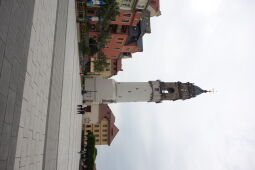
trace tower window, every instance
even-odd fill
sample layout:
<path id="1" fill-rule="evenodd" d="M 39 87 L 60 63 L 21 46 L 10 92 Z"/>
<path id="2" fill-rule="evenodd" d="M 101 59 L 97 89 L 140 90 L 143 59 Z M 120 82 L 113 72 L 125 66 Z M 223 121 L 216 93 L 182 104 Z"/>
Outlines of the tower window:
<path id="1" fill-rule="evenodd" d="M 175 92 L 174 88 L 169 88 L 166 90 L 170 93 L 174 93 Z"/>
<path id="2" fill-rule="evenodd" d="M 162 93 L 166 94 L 170 93 L 174 93 L 175 92 L 174 88 L 169 88 L 162 90 Z"/>
<path id="3" fill-rule="evenodd" d="M 169 92 L 166 90 L 162 90 L 162 93 L 167 94 Z"/>

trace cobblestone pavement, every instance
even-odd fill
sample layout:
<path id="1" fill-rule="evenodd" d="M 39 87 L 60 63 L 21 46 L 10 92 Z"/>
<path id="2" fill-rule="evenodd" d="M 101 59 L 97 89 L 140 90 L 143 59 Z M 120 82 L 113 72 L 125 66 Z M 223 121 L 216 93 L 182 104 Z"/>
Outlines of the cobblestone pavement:
<path id="1" fill-rule="evenodd" d="M 76 105 L 81 102 L 77 44 L 77 39 L 75 23 L 74 0 L 64 2 L 64 0 L 47 0 L 0 0 L 0 137 L 0 169 L 29 169 L 33 170 L 40 169 L 78 169 L 79 158 L 78 152 L 80 147 L 81 127 L 81 117 L 75 114 Z M 51 117 L 53 113 L 57 113 L 54 118 L 55 124 L 52 125 Z M 54 150 L 54 152 L 46 152 L 50 150 Z M 54 102 L 59 104 L 54 106 Z"/>

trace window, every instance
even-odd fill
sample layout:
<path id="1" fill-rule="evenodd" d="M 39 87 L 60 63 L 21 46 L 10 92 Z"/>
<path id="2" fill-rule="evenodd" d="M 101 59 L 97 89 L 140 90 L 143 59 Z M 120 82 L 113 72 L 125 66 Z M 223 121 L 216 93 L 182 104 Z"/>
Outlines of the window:
<path id="1" fill-rule="evenodd" d="M 166 94 L 170 93 L 174 93 L 175 92 L 174 88 L 169 88 L 162 90 L 162 93 Z"/>
<path id="2" fill-rule="evenodd" d="M 108 69 L 107 67 L 106 71 L 110 71 L 109 67 Z"/>
<path id="3" fill-rule="evenodd" d="M 119 50 L 121 48 L 115 48 L 113 49 Z"/>
<path id="4" fill-rule="evenodd" d="M 108 127 L 108 125 L 106 124 L 104 124 L 103 127 Z"/>
<path id="5" fill-rule="evenodd" d="M 140 4 L 136 6 L 138 7 L 136 8 L 143 9 L 145 8 L 145 5 L 143 5 Z"/>
<path id="6" fill-rule="evenodd" d="M 122 42 L 115 42 L 118 44 L 122 44 Z"/>
<path id="7" fill-rule="evenodd" d="M 108 132 L 108 130 L 107 129 L 103 129 L 103 132 Z"/>
<path id="8" fill-rule="evenodd" d="M 99 139 L 96 139 L 96 142 L 99 142 Z"/>
<path id="9" fill-rule="evenodd" d="M 124 40 L 124 38 L 116 38 L 119 40 Z"/>
<path id="10" fill-rule="evenodd" d="M 97 124 L 93 126 L 98 127 L 100 126 Z"/>
<path id="11" fill-rule="evenodd" d="M 104 142 L 107 142 L 107 139 L 103 139 Z"/>
<path id="12" fill-rule="evenodd" d="M 86 125 L 87 128 L 90 128 L 92 126 L 90 125 Z"/>
<path id="13" fill-rule="evenodd" d="M 94 130 L 94 132 L 99 132 L 98 128 L 97 130 Z"/>
<path id="14" fill-rule="evenodd" d="M 105 137 L 109 136 L 106 134 L 101 135 L 104 137 Z"/>
<path id="15" fill-rule="evenodd" d="M 159 88 L 154 88 L 155 91 L 159 91 Z"/>
<path id="16" fill-rule="evenodd" d="M 169 88 L 166 90 L 170 93 L 174 93 L 175 92 L 174 88 Z"/>
<path id="17" fill-rule="evenodd" d="M 162 93 L 167 94 L 169 92 L 166 90 L 162 90 Z"/>
<path id="18" fill-rule="evenodd" d="M 129 22 L 129 20 L 127 19 L 123 19 L 122 22 Z"/>
<path id="19" fill-rule="evenodd" d="M 122 15 L 126 17 L 131 17 L 131 14 L 127 13 Z"/>
<path id="20" fill-rule="evenodd" d="M 125 7 L 130 7 L 130 4 L 124 3 L 122 3 L 122 6 Z"/>

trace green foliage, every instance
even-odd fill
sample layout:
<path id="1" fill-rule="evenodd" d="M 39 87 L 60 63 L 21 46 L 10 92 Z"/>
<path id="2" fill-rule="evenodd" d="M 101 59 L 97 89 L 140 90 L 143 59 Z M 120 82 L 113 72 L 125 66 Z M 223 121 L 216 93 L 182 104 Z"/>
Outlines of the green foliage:
<path id="1" fill-rule="evenodd" d="M 109 63 L 107 63 L 107 57 L 103 54 L 105 53 L 99 52 L 97 59 L 94 61 L 94 68 L 96 72 L 100 72 L 104 71 L 105 68 L 108 67 Z"/>
<path id="2" fill-rule="evenodd" d="M 93 170 L 94 164 L 95 164 L 95 160 L 97 155 L 97 150 L 95 146 L 95 137 L 92 132 L 89 132 L 87 136 L 87 141 L 86 152 L 85 156 L 86 158 L 85 163 L 87 166 L 86 170 Z"/>
<path id="3" fill-rule="evenodd" d="M 90 40 L 89 44 L 87 44 L 85 40 L 81 40 L 83 41 L 79 42 L 79 49 L 81 53 L 83 56 L 86 55 L 92 56 L 97 53 L 99 52 L 99 50 L 97 46 L 97 42 L 94 40 Z"/>
<path id="4" fill-rule="evenodd" d="M 85 41 L 86 40 L 81 40 L 83 41 L 79 42 L 79 45 L 78 43 L 80 53 L 84 56 L 84 55 L 88 55 L 90 50 L 90 49 L 87 45 Z"/>
<path id="5" fill-rule="evenodd" d="M 103 47 L 104 46 L 108 43 L 107 42 L 106 40 L 111 37 L 110 29 L 111 21 L 115 20 L 116 16 L 119 15 L 119 10 L 118 3 L 115 1 L 117 0 L 105 0 L 106 4 L 107 5 L 104 5 L 100 6 L 98 14 L 99 17 L 103 19 L 98 23 L 99 25 L 99 29 L 100 35 L 98 39 L 99 47 Z"/>

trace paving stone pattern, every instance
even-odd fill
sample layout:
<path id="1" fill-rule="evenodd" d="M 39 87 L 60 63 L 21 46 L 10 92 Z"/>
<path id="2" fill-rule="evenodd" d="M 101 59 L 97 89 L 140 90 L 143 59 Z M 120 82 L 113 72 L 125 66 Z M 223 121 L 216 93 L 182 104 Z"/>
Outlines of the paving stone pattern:
<path id="1" fill-rule="evenodd" d="M 77 33 L 76 29 L 75 6 L 74 1 L 70 0 L 69 3 L 69 10 L 67 30 L 66 44 L 65 63 L 64 77 L 62 99 L 61 113 L 60 126 L 59 137 L 58 156 L 58 160 L 57 169 L 65 170 L 72 169 L 79 169 L 77 164 L 81 155 L 77 154 L 80 150 L 81 128 L 81 122 L 80 115 L 76 114 L 76 104 L 82 101 L 80 81 L 79 71 L 79 67 L 76 67 L 79 65 L 78 54 Z"/>
<path id="2" fill-rule="evenodd" d="M 25 0 L 21 1 L 11 0 L 1 0 L 0 7 L 0 77 L 0 137 L 0 169 L 13 169 L 17 144 L 20 116 L 21 118 L 21 109 L 23 98 L 23 91 L 26 74 L 30 40 L 32 25 L 32 21 L 34 9 L 34 0 Z"/>
<path id="3" fill-rule="evenodd" d="M 23 92 L 23 96 L 21 106 L 21 114 L 19 122 L 17 145 L 14 164 L 15 169 L 42 169 L 44 140 L 45 136 L 48 101 L 50 84 L 54 40 L 55 28 L 56 14 L 57 0 L 36 0 L 34 6 L 34 10 L 32 24 L 26 71 Z"/>
<path id="4" fill-rule="evenodd" d="M 75 23 L 74 0 L 55 0 L 0 0 L 0 138 L 0 169 L 29 169 L 33 170 L 40 169 L 78 169 L 80 144 L 81 130 L 81 117 L 75 114 L 76 105 L 81 102 L 79 71 L 77 43 Z M 65 43 L 66 39 L 71 45 Z M 67 103 L 72 104 L 67 107 Z"/>
<path id="5" fill-rule="evenodd" d="M 45 153 L 44 157 L 43 168 L 49 170 L 53 170 L 57 169 L 58 144 L 59 138 L 59 130 L 61 111 L 61 107 L 62 101 L 58 99 L 62 99 L 63 80 L 65 56 L 66 41 L 66 37 L 68 17 L 68 4 L 69 0 L 62 0 L 61 3 L 58 3 L 56 27 L 55 42 L 53 57 L 52 73 L 51 78 L 51 83 L 49 101 L 47 121 L 47 125 L 45 143 L 44 151 Z"/>

